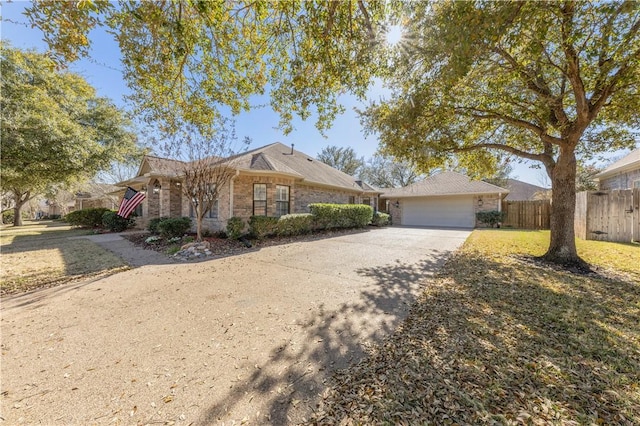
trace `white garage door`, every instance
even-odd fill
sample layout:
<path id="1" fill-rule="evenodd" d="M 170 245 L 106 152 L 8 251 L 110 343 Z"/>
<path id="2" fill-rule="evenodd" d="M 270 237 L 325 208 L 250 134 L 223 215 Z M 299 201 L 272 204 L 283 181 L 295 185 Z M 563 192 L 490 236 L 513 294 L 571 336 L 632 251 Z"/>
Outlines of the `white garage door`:
<path id="1" fill-rule="evenodd" d="M 460 227 L 473 228 L 475 225 L 475 218 L 473 206 L 473 198 L 469 196 L 456 196 L 454 197 L 432 197 L 405 199 L 401 201 L 402 205 L 402 224 L 412 226 L 453 227 Z"/>

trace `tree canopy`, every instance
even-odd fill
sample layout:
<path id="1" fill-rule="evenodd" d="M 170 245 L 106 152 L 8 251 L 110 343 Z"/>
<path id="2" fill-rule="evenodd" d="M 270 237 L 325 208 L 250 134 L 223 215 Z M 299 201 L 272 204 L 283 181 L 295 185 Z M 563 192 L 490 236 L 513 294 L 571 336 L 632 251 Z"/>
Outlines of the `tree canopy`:
<path id="1" fill-rule="evenodd" d="M 355 176 L 365 164 L 364 157 L 358 157 L 354 149 L 350 147 L 327 146 L 323 148 L 316 158 L 320 161 L 330 166 L 347 174 Z"/>
<path id="2" fill-rule="evenodd" d="M 285 131 L 291 130 L 291 120 L 296 115 L 305 119 L 316 112 L 318 129 L 327 129 L 336 115 L 342 111 L 337 98 L 347 89 L 364 97 L 375 67 L 370 65 L 356 72 L 350 72 L 354 63 L 373 64 L 373 50 L 367 47 L 378 42 L 379 35 L 374 29 L 375 22 L 383 20 L 384 2 L 356 0 L 327 2 L 261 1 L 120 1 L 117 5 L 107 0 L 68 2 L 47 0 L 36 2 L 26 11 L 30 21 L 42 30 L 60 65 L 90 54 L 90 30 L 102 25 L 111 30 L 120 46 L 125 80 L 134 93 L 131 97 L 137 114 L 167 133 L 175 133 L 183 123 L 195 125 L 202 134 L 215 133 L 214 120 L 228 110 L 234 114 L 250 108 L 250 96 L 271 90 L 271 106 L 280 114 Z"/>
<path id="3" fill-rule="evenodd" d="M 379 188 L 393 188 L 406 186 L 416 182 L 424 177 L 411 162 L 406 160 L 402 161 L 380 153 L 376 153 L 368 160 L 360 170 L 359 176 L 364 181 Z"/>
<path id="4" fill-rule="evenodd" d="M 68 72 L 55 71 L 54 63 L 45 55 L 30 51 L 25 52 L 3 43 L 0 47 L 2 83 L 0 98 L 2 121 L 1 181 L 2 189 L 13 193 L 16 211 L 14 224 L 20 224 L 19 208 L 36 194 L 41 193 L 53 185 L 68 184 L 74 181 L 91 178 L 95 173 L 108 167 L 112 161 L 121 159 L 136 148 L 135 138 L 123 113 L 106 98 L 97 97 L 94 90 L 81 76 Z"/>

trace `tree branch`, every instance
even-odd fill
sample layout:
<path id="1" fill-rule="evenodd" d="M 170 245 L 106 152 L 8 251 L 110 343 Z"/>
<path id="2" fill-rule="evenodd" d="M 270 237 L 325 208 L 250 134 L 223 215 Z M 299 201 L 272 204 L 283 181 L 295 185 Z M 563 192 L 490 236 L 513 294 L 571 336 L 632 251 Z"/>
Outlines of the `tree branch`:
<path id="1" fill-rule="evenodd" d="M 546 160 L 546 153 L 536 154 L 525 151 L 520 150 L 511 146 L 495 143 L 481 143 L 470 146 L 451 148 L 451 152 L 466 152 L 484 148 L 491 149 L 496 149 L 505 151 L 516 156 L 536 161 L 545 162 Z"/>
<path id="2" fill-rule="evenodd" d="M 587 120 L 589 112 L 589 108 L 586 96 L 586 91 L 580 73 L 580 69 L 578 55 L 574 47 L 569 40 L 571 36 L 570 31 L 570 27 L 572 26 L 575 9 L 575 5 L 570 1 L 566 1 L 561 9 L 562 13 L 561 33 L 562 39 L 562 46 L 567 62 L 567 75 L 571 83 L 576 103 L 577 115 L 577 122 L 584 125 Z"/>
<path id="3" fill-rule="evenodd" d="M 544 142 L 560 146 L 564 145 L 562 139 L 548 135 L 545 130 L 541 127 L 525 120 L 519 119 L 495 112 L 479 110 L 474 108 L 469 108 L 457 107 L 456 111 L 460 112 L 474 118 L 484 120 L 498 120 L 503 122 L 523 129 L 528 130 L 540 138 Z"/>

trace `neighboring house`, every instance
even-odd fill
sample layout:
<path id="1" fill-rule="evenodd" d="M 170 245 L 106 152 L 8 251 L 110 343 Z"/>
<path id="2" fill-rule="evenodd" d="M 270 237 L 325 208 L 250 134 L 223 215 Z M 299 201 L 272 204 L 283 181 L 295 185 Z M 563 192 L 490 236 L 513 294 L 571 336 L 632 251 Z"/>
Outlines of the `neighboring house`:
<path id="1" fill-rule="evenodd" d="M 505 188 L 509 190 L 509 194 L 505 198 L 506 201 L 528 201 L 544 199 L 550 199 L 551 191 L 550 189 L 545 188 L 514 179 L 506 179 Z"/>
<path id="2" fill-rule="evenodd" d="M 74 210 L 80 210 L 88 208 L 106 208 L 114 210 L 117 209 L 120 201 L 119 197 L 112 194 L 120 189 L 117 186 L 108 184 L 90 182 L 84 185 L 75 193 L 74 202 Z"/>
<path id="3" fill-rule="evenodd" d="M 233 157 L 229 162 L 237 172 L 228 185 L 220 189 L 218 199 L 202 224 L 211 231 L 224 229 L 229 217 L 239 217 L 247 221 L 252 215 L 279 216 L 290 213 L 309 213 L 309 204 L 322 202 L 331 203 L 366 204 L 376 208 L 380 191 L 299 151 L 279 143 L 273 143 Z M 119 183 L 121 198 L 127 186 L 146 192 L 146 198 L 138 208 L 136 226 L 144 227 L 151 218 L 168 217 L 194 216 L 191 204 L 181 191 L 183 170 L 187 164 L 181 161 L 145 155 L 136 177 Z"/>
<path id="4" fill-rule="evenodd" d="M 70 200 L 56 201 L 46 199 L 39 203 L 38 213 L 36 213 L 36 217 L 49 216 L 63 216 L 75 209 L 75 203 L 73 199 Z"/>
<path id="5" fill-rule="evenodd" d="M 474 228 L 477 224 L 475 213 L 482 211 L 501 211 L 501 200 L 508 194 L 509 190 L 481 181 L 471 181 L 468 177 L 458 173 L 448 171 L 430 177 L 406 187 L 400 188 L 383 189 L 382 198 L 388 200 L 389 211 L 392 216 L 392 222 L 397 225 Z"/>
<path id="6" fill-rule="evenodd" d="M 636 149 L 621 159 L 615 162 L 599 173 L 595 177 L 599 184 L 599 189 L 604 190 L 623 189 L 640 188 L 640 149 Z"/>

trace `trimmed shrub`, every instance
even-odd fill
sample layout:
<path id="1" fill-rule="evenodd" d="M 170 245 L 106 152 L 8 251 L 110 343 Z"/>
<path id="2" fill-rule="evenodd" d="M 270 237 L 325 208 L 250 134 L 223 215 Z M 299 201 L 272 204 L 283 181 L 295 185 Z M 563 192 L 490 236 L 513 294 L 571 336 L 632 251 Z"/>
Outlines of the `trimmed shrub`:
<path id="1" fill-rule="evenodd" d="M 14 221 L 14 217 L 15 217 L 13 208 L 12 210 L 8 210 L 2 213 L 2 223 L 5 224 L 12 224 Z"/>
<path id="2" fill-rule="evenodd" d="M 86 209 L 78 210 L 70 213 L 65 216 L 64 219 L 66 222 L 73 226 L 86 227 L 102 227 L 102 216 L 110 210 L 106 208 L 88 208 Z"/>
<path id="3" fill-rule="evenodd" d="M 103 214 L 102 218 L 102 222 L 103 226 L 113 232 L 121 232 L 131 227 L 135 224 L 135 220 L 132 218 L 125 219 L 117 215 L 115 211 L 108 211 Z"/>
<path id="4" fill-rule="evenodd" d="M 239 217 L 232 217 L 227 221 L 226 232 L 226 236 L 231 239 L 239 239 L 242 235 L 243 231 L 245 227 L 245 222 Z"/>
<path id="5" fill-rule="evenodd" d="M 169 219 L 169 217 L 161 217 L 157 218 L 154 218 L 149 220 L 147 227 L 148 230 L 153 234 L 158 234 L 159 232 L 158 225 L 163 221 Z"/>
<path id="6" fill-rule="evenodd" d="M 188 217 L 183 217 L 179 218 L 170 218 L 160 221 L 157 227 L 160 234 L 163 238 L 169 239 L 175 237 L 182 237 L 191 227 L 191 219 Z"/>
<path id="7" fill-rule="evenodd" d="M 344 228 L 359 228 L 367 226 L 371 222 L 373 215 L 373 209 L 371 206 L 358 204 L 336 204 L 316 203 L 310 205 L 311 214 L 313 214 L 316 226 L 321 229 Z"/>
<path id="8" fill-rule="evenodd" d="M 278 230 L 278 223 L 279 219 L 278 217 L 256 216 L 251 216 L 249 222 L 249 233 L 253 238 L 261 239 L 270 236 L 276 235 Z"/>
<path id="9" fill-rule="evenodd" d="M 277 234 L 283 236 L 289 236 L 306 234 L 312 232 L 314 219 L 313 215 L 308 213 L 303 213 L 301 214 L 290 214 L 281 216 L 278 221 L 277 226 Z"/>
<path id="10" fill-rule="evenodd" d="M 53 214 L 51 215 L 45 216 L 40 219 L 46 220 L 56 220 L 61 219 L 61 215 L 59 214 Z"/>
<path id="11" fill-rule="evenodd" d="M 485 211 L 483 212 L 476 212 L 476 218 L 477 220 L 488 225 L 492 228 L 497 225 L 504 220 L 505 216 L 505 212 L 493 211 Z"/>
<path id="12" fill-rule="evenodd" d="M 387 226 L 389 225 L 391 221 L 391 216 L 388 214 L 379 212 L 375 212 L 373 216 L 371 223 L 371 225 L 376 226 Z"/>

